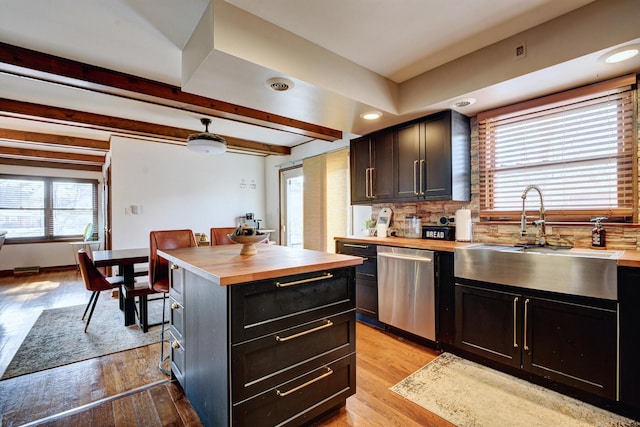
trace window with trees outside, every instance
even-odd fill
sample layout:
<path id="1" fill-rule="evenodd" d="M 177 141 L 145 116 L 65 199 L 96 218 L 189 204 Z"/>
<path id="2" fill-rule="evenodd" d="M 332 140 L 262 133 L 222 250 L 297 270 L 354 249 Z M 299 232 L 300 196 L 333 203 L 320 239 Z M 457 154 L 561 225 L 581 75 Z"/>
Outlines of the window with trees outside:
<path id="1" fill-rule="evenodd" d="M 478 114 L 479 134 L 480 214 L 483 220 L 500 221 L 517 220 L 522 210 L 522 193 L 526 186 L 535 184 L 542 190 L 547 221 L 588 221 L 595 216 L 606 216 L 610 221 L 627 222 L 636 221 L 634 214 L 637 201 L 637 173 L 635 140 L 636 124 L 635 92 L 636 76 L 630 75 L 557 94 Z M 529 201 L 526 210 L 538 210 L 538 202 Z"/>
<path id="2" fill-rule="evenodd" d="M 94 180 L 72 179 L 29 176 L 0 175 L 0 229 L 7 230 L 7 242 L 28 242 L 66 240 L 81 237 L 88 224 L 94 224 L 94 231 L 98 222 L 98 182 Z"/>

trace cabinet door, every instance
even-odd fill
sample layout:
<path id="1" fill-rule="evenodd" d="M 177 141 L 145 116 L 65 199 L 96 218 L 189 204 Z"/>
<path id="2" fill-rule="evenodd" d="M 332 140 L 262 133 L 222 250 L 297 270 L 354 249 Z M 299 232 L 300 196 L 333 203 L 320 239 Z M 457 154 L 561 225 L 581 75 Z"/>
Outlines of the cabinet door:
<path id="1" fill-rule="evenodd" d="M 423 186 L 425 199 L 444 199 L 451 198 L 452 190 L 451 182 L 452 176 L 451 141 L 449 114 L 440 114 L 433 119 L 428 120 L 424 125 L 424 142 L 425 150 L 423 166 L 423 170 L 424 182 Z"/>
<path id="2" fill-rule="evenodd" d="M 620 401 L 640 409 L 640 365 L 637 360 L 640 353 L 640 303 L 640 268 L 618 267 L 618 290 L 620 333 L 620 370 L 619 374 L 620 388 Z"/>
<path id="3" fill-rule="evenodd" d="M 480 288 L 456 283 L 455 288 L 456 334 L 456 345 L 462 349 L 494 361 L 519 368 L 521 361 L 521 316 L 520 311 L 522 297 L 517 294 Z"/>
<path id="4" fill-rule="evenodd" d="M 424 177 L 424 159 L 421 148 L 422 144 L 420 129 L 422 125 L 419 122 L 397 127 L 395 134 L 395 151 L 396 155 L 394 183 L 394 198 L 399 199 L 416 199 L 421 197 L 421 181 Z"/>
<path id="5" fill-rule="evenodd" d="M 372 187 L 370 190 L 374 201 L 378 201 L 391 200 L 393 196 L 393 161 L 394 157 L 393 150 L 393 134 L 392 130 L 386 130 L 373 134 L 370 139 L 372 156 L 372 166 L 373 170 L 371 175 Z"/>
<path id="6" fill-rule="evenodd" d="M 617 320 L 616 310 L 545 299 L 532 298 L 524 296 L 524 319 L 523 368 L 535 374 L 611 399 L 615 399 Z"/>
<path id="7" fill-rule="evenodd" d="M 366 136 L 358 139 L 351 140 L 350 147 L 350 164 L 351 186 L 351 201 L 353 204 L 362 203 L 372 203 L 369 196 L 368 183 L 369 178 L 367 177 L 371 163 L 371 158 L 369 138 L 370 137 Z"/>

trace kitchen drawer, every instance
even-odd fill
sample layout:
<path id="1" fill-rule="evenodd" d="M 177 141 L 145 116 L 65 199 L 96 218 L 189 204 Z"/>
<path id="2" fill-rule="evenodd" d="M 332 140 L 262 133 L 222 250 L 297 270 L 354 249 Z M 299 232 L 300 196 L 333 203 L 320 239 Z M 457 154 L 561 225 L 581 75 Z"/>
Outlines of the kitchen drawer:
<path id="1" fill-rule="evenodd" d="M 350 310 L 355 308 L 355 267 L 348 267 L 340 269 L 301 274 L 231 286 L 231 323 L 233 344 L 297 326 L 298 325 Z"/>
<path id="2" fill-rule="evenodd" d="M 169 297 L 170 311 L 170 324 L 171 332 L 174 336 L 180 343 L 184 344 L 184 326 L 185 322 L 184 315 L 184 307 L 172 297 Z"/>
<path id="3" fill-rule="evenodd" d="M 367 258 L 376 258 L 377 254 L 377 245 L 374 245 L 366 243 L 347 242 L 343 241 L 336 241 L 336 252 L 342 254 L 346 254 L 364 257 Z"/>
<path id="4" fill-rule="evenodd" d="M 362 278 L 372 280 L 377 280 L 377 259 L 373 258 L 365 258 L 362 264 L 356 266 L 356 279 Z"/>
<path id="5" fill-rule="evenodd" d="M 184 278 L 185 270 L 173 263 L 169 263 L 170 267 L 170 284 L 169 295 L 176 301 L 181 304 L 185 303 L 184 302 Z"/>
<path id="6" fill-rule="evenodd" d="M 185 356 L 185 348 L 181 341 L 170 332 L 170 344 L 169 349 L 171 357 L 171 371 L 173 375 L 184 388 L 185 386 L 184 382 Z M 174 344 L 178 342 L 178 345 Z"/>
<path id="7" fill-rule="evenodd" d="M 308 372 L 292 380 L 272 388 L 250 399 L 233 406 L 233 425 L 259 427 L 271 427 L 277 425 L 295 426 L 308 424 L 311 420 L 332 408 L 343 403 L 351 395 L 355 393 L 356 389 L 355 369 L 356 365 L 354 352 L 331 363 Z"/>
<path id="8" fill-rule="evenodd" d="M 328 318 L 324 318 L 239 344 L 232 346 L 232 355 L 233 401 L 240 401 L 261 392 L 343 356 L 355 352 L 355 316 L 353 310 Z"/>

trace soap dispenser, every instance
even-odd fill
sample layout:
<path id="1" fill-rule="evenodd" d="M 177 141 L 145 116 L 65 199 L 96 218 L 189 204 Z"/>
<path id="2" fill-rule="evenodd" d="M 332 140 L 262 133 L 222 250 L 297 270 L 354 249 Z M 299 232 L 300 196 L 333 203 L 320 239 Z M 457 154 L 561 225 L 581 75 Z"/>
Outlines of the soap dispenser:
<path id="1" fill-rule="evenodd" d="M 607 217 L 596 217 L 591 219 L 591 221 L 595 221 L 595 226 L 592 230 L 592 243 L 591 243 L 593 247 L 606 247 L 606 233 L 605 229 L 601 226 L 601 221 L 608 219 Z"/>

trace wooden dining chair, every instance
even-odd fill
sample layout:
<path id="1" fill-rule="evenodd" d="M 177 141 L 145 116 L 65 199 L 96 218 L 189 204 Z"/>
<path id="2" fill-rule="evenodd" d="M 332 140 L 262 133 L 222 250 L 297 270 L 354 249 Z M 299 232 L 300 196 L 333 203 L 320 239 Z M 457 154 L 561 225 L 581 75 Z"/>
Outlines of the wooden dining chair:
<path id="1" fill-rule="evenodd" d="M 87 289 L 92 292 L 91 296 L 83 314 L 82 319 L 83 321 L 90 307 L 90 312 L 85 325 L 84 332 L 86 333 L 88 329 L 94 310 L 101 292 L 107 290 L 111 290 L 115 288 L 120 288 L 123 283 L 123 279 L 121 276 L 107 277 L 95 266 L 85 249 L 81 249 L 77 252 L 81 275 Z"/>
<path id="2" fill-rule="evenodd" d="M 215 227 L 210 229 L 210 239 L 211 245 L 219 245 L 236 244 L 228 238 L 227 235 L 233 233 L 236 229 L 236 227 L 227 227 L 215 228 Z"/>
<path id="3" fill-rule="evenodd" d="M 168 341 L 165 337 L 166 329 L 165 311 L 167 295 L 169 291 L 169 262 L 165 259 L 158 256 L 157 251 L 162 250 L 190 247 L 197 247 L 197 243 L 193 231 L 189 229 L 183 229 L 179 230 L 150 231 L 149 279 L 149 287 L 156 292 L 163 292 L 163 315 L 160 342 L 161 340 L 161 351 L 160 356 L 159 369 L 166 374 L 170 375 L 170 370 L 163 368 L 164 362 L 169 359 L 170 355 L 164 356 L 164 343 Z"/>

